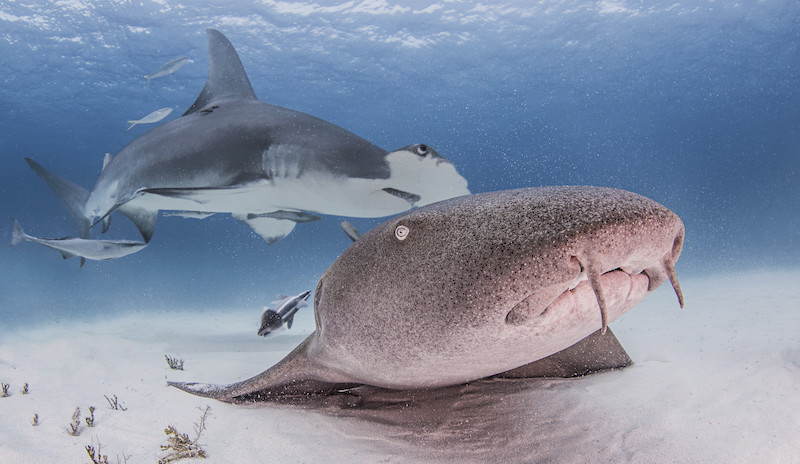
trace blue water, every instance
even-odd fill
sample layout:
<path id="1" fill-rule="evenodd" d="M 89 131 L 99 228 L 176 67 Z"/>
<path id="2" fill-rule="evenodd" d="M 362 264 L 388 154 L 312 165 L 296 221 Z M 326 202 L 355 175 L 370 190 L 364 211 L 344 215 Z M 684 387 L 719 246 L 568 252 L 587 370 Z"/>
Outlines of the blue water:
<path id="1" fill-rule="evenodd" d="M 686 247 L 677 268 L 680 276 L 798 265 L 800 252 L 800 3 L 791 0 L 737 1 L 550 1 L 458 2 L 444 1 L 284 2 L 209 1 L 184 7 L 177 1 L 100 2 L 96 1 L 0 2 L 0 101 L 3 117 L 0 126 L 0 238 L 9 242 L 12 218 L 17 218 L 31 235 L 58 237 L 77 233 L 71 217 L 22 159 L 29 156 L 60 175 L 90 189 L 99 174 L 104 153 L 115 153 L 150 127 L 138 126 L 126 133 L 127 122 L 165 106 L 176 108 L 167 120 L 179 117 L 203 88 L 208 64 L 205 28 L 214 26 L 226 35 L 237 49 L 258 97 L 270 103 L 302 111 L 335 123 L 388 150 L 421 141 L 453 161 L 474 192 L 543 185 L 586 184 L 619 187 L 651 197 L 679 213 L 687 227 Z M 245 225 L 229 217 L 214 217 L 201 221 L 160 216 L 151 245 L 139 254 L 108 262 L 63 261 L 54 251 L 28 243 L 12 248 L 0 247 L 0 320 L 7 325 L 141 309 L 261 308 L 278 294 L 313 289 L 321 273 L 349 243 L 335 218 L 298 226 L 289 237 L 269 247 Z M 192 60 L 176 73 L 147 83 L 144 78 L 166 61 L 184 54 Z M 135 228 L 122 216 L 114 218 L 110 238 L 139 239 Z M 380 220 L 350 219 L 363 232 Z"/>

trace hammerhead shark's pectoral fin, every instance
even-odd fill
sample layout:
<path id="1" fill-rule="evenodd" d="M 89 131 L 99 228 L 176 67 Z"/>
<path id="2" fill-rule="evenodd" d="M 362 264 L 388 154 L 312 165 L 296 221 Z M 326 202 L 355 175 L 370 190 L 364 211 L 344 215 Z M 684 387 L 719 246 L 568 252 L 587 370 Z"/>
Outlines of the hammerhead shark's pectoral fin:
<path id="1" fill-rule="evenodd" d="M 261 215 L 243 214 L 232 214 L 233 217 L 245 223 L 252 228 L 252 230 L 261 236 L 268 244 L 272 244 L 285 237 L 292 231 L 295 226 L 296 222 L 288 219 L 278 219 Z"/>
<path id="2" fill-rule="evenodd" d="M 547 357 L 504 373 L 498 375 L 498 377 L 511 378 L 556 377 L 577 377 L 605 370 L 626 367 L 634 363 L 609 328 L 603 335 L 602 330 L 597 331 L 570 347 Z"/>

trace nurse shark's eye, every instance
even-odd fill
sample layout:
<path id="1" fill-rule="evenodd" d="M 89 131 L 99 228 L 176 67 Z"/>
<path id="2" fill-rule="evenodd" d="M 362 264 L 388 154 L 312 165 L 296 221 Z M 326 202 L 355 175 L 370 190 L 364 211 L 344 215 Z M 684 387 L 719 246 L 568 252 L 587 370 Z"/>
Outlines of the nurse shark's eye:
<path id="1" fill-rule="evenodd" d="M 429 151 L 429 149 L 426 144 L 421 144 L 417 146 L 415 151 L 418 155 L 423 156 L 427 155 Z"/>
<path id="2" fill-rule="evenodd" d="M 406 239 L 410 231 L 409 227 L 402 225 L 400 225 L 396 227 L 395 232 L 395 237 L 399 240 L 401 241 Z"/>

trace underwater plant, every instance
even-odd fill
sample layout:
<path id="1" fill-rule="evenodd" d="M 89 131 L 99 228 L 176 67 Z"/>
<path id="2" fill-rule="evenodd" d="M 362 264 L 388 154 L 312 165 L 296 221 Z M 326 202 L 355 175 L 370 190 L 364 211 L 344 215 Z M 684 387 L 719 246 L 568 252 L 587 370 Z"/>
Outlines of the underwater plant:
<path id="1" fill-rule="evenodd" d="M 199 444 L 199 440 L 203 432 L 206 428 L 206 422 L 209 415 L 210 406 L 206 406 L 202 411 L 201 419 L 194 425 L 195 437 L 192 441 L 187 434 L 178 432 L 174 426 L 170 425 L 163 431 L 167 437 L 167 445 L 161 445 L 161 451 L 169 451 L 165 456 L 158 460 L 158 464 L 167 464 L 181 459 L 194 458 L 206 458 L 206 453 Z"/>
<path id="2" fill-rule="evenodd" d="M 80 408 L 77 406 L 72 416 L 72 419 L 70 423 L 67 428 L 68 433 L 73 436 L 80 436 Z"/>
<path id="3" fill-rule="evenodd" d="M 182 358 L 172 357 L 168 356 L 170 355 L 165 355 L 166 360 L 170 368 L 170 369 L 177 370 L 183 370 L 184 361 Z"/>
<path id="4" fill-rule="evenodd" d="M 108 455 L 101 454 L 102 448 L 103 447 L 98 440 L 96 448 L 91 444 L 84 447 L 91 460 L 93 464 L 109 464 Z M 116 460 L 117 464 L 123 463 L 123 464 L 127 463 L 130 456 L 123 454 L 121 460 L 119 455 L 117 455 Z"/>
<path id="5" fill-rule="evenodd" d="M 93 427 L 95 418 L 94 415 L 95 407 L 93 406 L 89 406 L 90 417 L 85 417 L 85 420 L 88 427 Z"/>
<path id="6" fill-rule="evenodd" d="M 94 464 L 108 464 L 108 455 L 100 455 L 100 449 L 101 447 L 98 442 L 98 446 L 97 450 L 91 445 L 86 445 L 85 448 L 90 458 Z"/>
<path id="7" fill-rule="evenodd" d="M 109 404 L 111 409 L 115 410 L 119 410 L 126 411 L 127 409 L 120 404 L 117 395 L 113 395 L 113 399 L 106 395 L 104 395 Z"/>

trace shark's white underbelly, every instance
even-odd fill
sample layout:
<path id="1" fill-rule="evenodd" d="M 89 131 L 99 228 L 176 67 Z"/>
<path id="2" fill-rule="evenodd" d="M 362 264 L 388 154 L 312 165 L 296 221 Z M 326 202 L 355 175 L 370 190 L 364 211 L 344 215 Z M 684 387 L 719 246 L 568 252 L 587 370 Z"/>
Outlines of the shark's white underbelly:
<path id="1" fill-rule="evenodd" d="M 358 217 L 382 217 L 406 211 L 411 206 L 407 201 L 384 192 L 385 182 L 372 179 L 346 178 L 305 177 L 297 179 L 279 179 L 272 181 L 259 181 L 228 188 L 173 189 L 141 194 L 129 202 L 131 207 L 153 210 L 193 211 L 210 213 L 259 214 L 283 210 L 305 211 L 322 214 Z"/>

